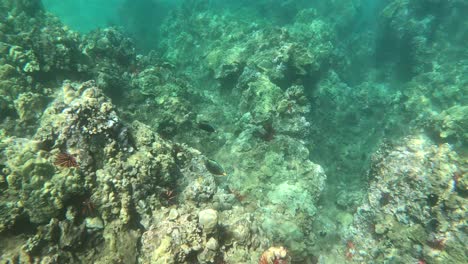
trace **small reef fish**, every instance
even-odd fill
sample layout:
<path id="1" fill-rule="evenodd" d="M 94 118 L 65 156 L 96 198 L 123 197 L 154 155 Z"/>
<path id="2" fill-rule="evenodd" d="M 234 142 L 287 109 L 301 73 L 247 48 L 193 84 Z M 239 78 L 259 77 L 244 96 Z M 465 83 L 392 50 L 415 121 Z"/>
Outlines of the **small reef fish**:
<path id="1" fill-rule="evenodd" d="M 213 160 L 209 159 L 206 159 L 205 162 L 205 166 L 208 171 L 214 175 L 225 176 L 227 175 L 225 171 L 221 165 L 217 162 Z"/>
<path id="2" fill-rule="evenodd" d="M 211 133 L 216 132 L 216 129 L 212 126 L 209 124 L 205 122 L 198 122 L 197 125 L 198 128 L 208 132 Z"/>

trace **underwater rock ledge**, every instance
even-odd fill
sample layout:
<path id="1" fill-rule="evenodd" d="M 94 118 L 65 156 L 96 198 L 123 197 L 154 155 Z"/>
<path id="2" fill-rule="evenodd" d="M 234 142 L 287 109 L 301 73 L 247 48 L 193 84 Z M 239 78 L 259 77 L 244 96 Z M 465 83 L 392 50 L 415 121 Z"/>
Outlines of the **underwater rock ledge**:
<path id="1" fill-rule="evenodd" d="M 69 263 L 81 262 L 106 263 L 117 261 L 147 263 L 212 263 L 222 259 L 229 263 L 256 262 L 263 251 L 291 232 L 301 232 L 301 226 L 311 219 L 315 211 L 305 212 L 310 216 L 299 221 L 294 217 L 306 201 L 312 204 L 314 200 L 292 183 L 285 182 L 277 186 L 273 192 L 268 194 L 269 203 L 246 200 L 242 204 L 232 192 L 224 186 L 225 177 L 213 175 L 206 166 L 206 158 L 198 150 L 162 139 L 147 126 L 137 121 L 127 125 L 120 120 L 111 102 L 93 81 L 83 83 L 65 82 L 45 111 L 36 134 L 31 138 L 8 137 L 2 140 L 1 151 L 5 164 L 1 174 L 6 184 L 2 185 L 3 193 L 2 206 L 6 206 L 0 215 L 2 233 L 18 232 L 19 224 L 33 226 L 30 237 L 23 242 L 23 250 L 5 251 L 1 258 L 6 261 L 16 259 L 53 260 Z M 317 164 L 309 173 L 312 185 L 322 185 L 325 178 L 323 171 Z M 295 195 L 298 199 L 295 209 L 282 211 Z M 300 243 L 299 236 L 283 243 Z M 283 225 L 282 233 L 278 233 L 277 224 Z"/>

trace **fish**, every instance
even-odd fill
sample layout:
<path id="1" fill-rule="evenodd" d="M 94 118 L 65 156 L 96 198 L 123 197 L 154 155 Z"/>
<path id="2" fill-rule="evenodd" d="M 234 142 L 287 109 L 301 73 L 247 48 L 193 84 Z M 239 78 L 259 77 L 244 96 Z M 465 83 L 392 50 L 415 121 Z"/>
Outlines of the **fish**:
<path id="1" fill-rule="evenodd" d="M 198 128 L 208 132 L 211 133 L 216 132 L 216 129 L 212 126 L 209 124 L 205 122 L 198 122 L 197 125 Z"/>
<path id="2" fill-rule="evenodd" d="M 222 176 L 226 176 L 227 174 L 224 169 L 219 163 L 215 161 L 210 159 L 206 159 L 205 162 L 205 166 L 207 170 L 211 173 L 215 175 Z"/>

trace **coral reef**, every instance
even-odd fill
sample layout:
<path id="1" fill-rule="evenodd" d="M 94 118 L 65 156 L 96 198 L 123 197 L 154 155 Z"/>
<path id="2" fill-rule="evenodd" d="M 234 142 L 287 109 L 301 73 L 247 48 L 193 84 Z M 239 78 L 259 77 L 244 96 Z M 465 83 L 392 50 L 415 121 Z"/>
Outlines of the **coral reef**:
<path id="1" fill-rule="evenodd" d="M 458 146 L 466 146 L 468 142 L 468 134 L 466 130 L 468 126 L 468 106 L 461 106 L 457 105 L 443 111 L 439 114 L 434 117 L 434 125 L 433 127 L 436 132 L 438 132 L 440 138 Z"/>
<path id="2" fill-rule="evenodd" d="M 404 139 L 400 144 L 394 146 L 388 145 L 383 146 L 373 157 L 372 167 L 370 173 L 371 181 L 366 201 L 358 208 L 348 235 L 348 240 L 353 246 L 353 251 L 348 250 L 347 255 L 349 260 L 357 262 L 377 263 L 389 261 L 396 262 L 453 263 L 463 263 L 467 257 L 463 242 L 467 236 L 463 223 L 466 218 L 466 186 L 459 186 L 460 179 L 466 178 L 467 160 L 457 155 L 448 144 L 436 145 L 427 137 L 420 135 Z"/>
<path id="3" fill-rule="evenodd" d="M 113 110 L 113 106 L 94 82 L 76 83 L 65 82 L 53 101 L 44 112 L 40 126 L 32 139 L 11 137 L 2 140 L 2 156 L 5 166 L 2 170 L 6 198 L 2 205 L 2 231 L 15 230 L 19 224 L 37 226 L 31 231 L 34 235 L 24 242 L 24 251 L 19 251 L 10 258 L 17 258 L 22 254 L 41 262 L 47 259 L 59 259 L 70 262 L 74 253 L 82 261 L 101 263 L 112 261 L 136 262 L 136 252 L 140 248 L 127 244 L 142 238 L 142 254 L 137 258 L 144 263 L 176 263 L 196 261 L 209 263 L 226 258 L 238 258 L 236 251 L 225 249 L 225 243 L 236 244 L 236 250 L 242 250 L 249 255 L 259 255 L 261 248 L 273 242 L 260 232 L 261 228 L 241 231 L 245 226 L 240 221 L 259 222 L 264 216 L 235 208 L 236 201 L 233 195 L 219 187 L 214 175 L 207 170 L 204 157 L 197 150 L 165 141 L 145 125 L 136 121 L 130 125 L 123 124 Z M 87 253 L 86 248 L 101 241 L 94 254 Z M 222 212 L 207 208 L 215 199 Z M 104 252 L 126 248 L 111 258 Z M 229 224 L 218 219 L 230 218 L 235 223 Z M 221 237 L 221 230 L 230 235 L 228 239 Z M 175 199 L 169 208 L 164 207 L 171 199 Z M 252 244 L 251 238 L 256 236 L 259 242 Z M 128 235 L 132 240 L 122 239 Z M 136 222 L 142 226 L 137 229 Z"/>
<path id="4" fill-rule="evenodd" d="M 40 0 L 0 0 L 0 263 L 306 263 L 465 263 L 467 175 L 467 64 L 465 46 L 468 5 L 462 1 L 415 0 L 369 1 L 255 1 L 212 1 L 142 2 L 122 1 L 122 24 L 135 39 L 117 27 L 100 28 L 83 35 L 71 30 L 43 8 Z M 165 17 L 149 18 L 156 6 L 163 6 Z M 150 8 L 136 18 L 146 4 Z M 140 47 L 151 51 L 142 55 Z"/>

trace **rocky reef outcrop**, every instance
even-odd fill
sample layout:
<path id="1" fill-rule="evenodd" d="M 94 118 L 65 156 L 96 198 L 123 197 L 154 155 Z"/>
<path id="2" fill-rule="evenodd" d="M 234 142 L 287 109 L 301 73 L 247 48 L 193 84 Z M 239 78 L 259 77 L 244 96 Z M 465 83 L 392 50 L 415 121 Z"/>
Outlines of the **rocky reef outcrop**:
<path id="1" fill-rule="evenodd" d="M 155 31 L 160 38 L 154 50 L 142 56 L 134 46 L 134 41 L 116 27 L 97 29 L 84 35 L 74 32 L 42 8 L 40 1 L 0 0 L 0 262 L 11 263 L 376 263 L 466 263 L 467 256 L 462 244 L 466 239 L 466 167 L 467 119 L 464 38 L 467 33 L 454 26 L 467 6 L 461 1 L 388 1 L 368 6 L 369 1 L 330 1 L 325 5 L 316 1 L 240 1 L 223 6 L 212 1 L 181 1 Z"/>
<path id="2" fill-rule="evenodd" d="M 309 182 L 310 190 L 305 193 L 297 183 L 289 182 L 278 183 L 267 195 L 271 203 L 260 203 L 248 202 L 252 206 L 240 207 L 240 200 L 223 183 L 226 179 L 212 174 L 206 164 L 206 158 L 199 152 L 189 147 L 164 140 L 147 126 L 137 121 L 131 124 L 124 123 L 117 115 L 113 105 L 94 82 L 77 83 L 65 82 L 43 114 L 38 130 L 32 138 L 5 137 L 2 141 L 2 158 L 5 162 L 2 169 L 2 232 L 14 231 L 21 225 L 29 225 L 33 236 L 24 242 L 23 251 L 12 251 L 10 257 L 3 255 L 4 260 L 27 257 L 40 261 L 51 259 L 71 263 L 75 261 L 93 261 L 97 263 L 107 263 L 113 261 L 135 262 L 137 258 L 143 263 L 182 263 L 187 262 L 212 263 L 223 259 L 238 263 L 258 258 L 264 249 L 279 241 L 286 243 L 289 239 L 294 240 L 290 233 L 296 214 L 304 214 L 304 220 L 315 213 L 314 208 L 303 208 L 303 203 L 315 201 L 325 178 L 320 166 L 310 163 L 305 172 L 310 177 L 297 180 Z M 278 233 L 276 227 L 279 223 L 286 225 L 281 229 L 285 233 Z M 106 253 L 117 249 L 121 253 L 111 256 Z M 296 202 L 296 207 L 287 209 L 288 203 Z M 290 224 L 280 220 L 284 213 Z M 92 254 L 88 251 L 94 245 L 98 246 Z M 135 242 L 141 238 L 141 249 Z M 127 242 L 122 236 L 130 236 Z M 140 249 L 142 254 L 136 257 Z M 282 213 L 279 208 L 286 210 Z"/>
<path id="3" fill-rule="evenodd" d="M 437 145 L 425 136 L 420 135 L 407 138 L 397 145 L 383 145 L 378 152 L 374 154 L 370 177 L 369 191 L 365 201 L 357 210 L 347 238 L 347 249 L 346 256 L 350 262 L 378 263 L 387 261 L 402 262 L 443 263 L 463 263 L 467 257 L 463 241 L 467 238 L 463 223 L 466 218 L 466 178 L 467 160 L 457 155 L 449 144 Z"/>

